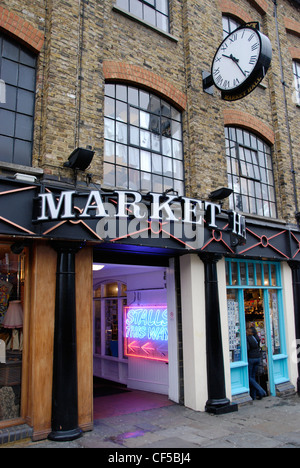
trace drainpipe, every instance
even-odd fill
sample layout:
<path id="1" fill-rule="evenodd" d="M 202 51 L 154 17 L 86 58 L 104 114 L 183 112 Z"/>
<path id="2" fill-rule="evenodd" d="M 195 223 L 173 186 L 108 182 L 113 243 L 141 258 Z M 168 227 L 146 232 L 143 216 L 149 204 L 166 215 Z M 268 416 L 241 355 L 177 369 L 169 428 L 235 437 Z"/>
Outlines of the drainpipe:
<path id="1" fill-rule="evenodd" d="M 295 215 L 299 227 L 299 212 L 297 195 L 296 174 L 294 164 L 292 145 L 290 127 L 289 123 L 288 108 L 286 94 L 286 89 L 287 85 L 284 78 L 284 74 L 282 62 L 282 55 L 279 34 L 279 30 L 277 10 L 277 0 L 273 0 L 274 6 L 274 14 L 276 29 L 276 33 L 278 52 L 280 66 L 281 80 L 283 92 L 283 97 L 285 110 L 285 114 L 286 126 L 289 144 L 289 151 L 292 180 L 294 193 Z"/>

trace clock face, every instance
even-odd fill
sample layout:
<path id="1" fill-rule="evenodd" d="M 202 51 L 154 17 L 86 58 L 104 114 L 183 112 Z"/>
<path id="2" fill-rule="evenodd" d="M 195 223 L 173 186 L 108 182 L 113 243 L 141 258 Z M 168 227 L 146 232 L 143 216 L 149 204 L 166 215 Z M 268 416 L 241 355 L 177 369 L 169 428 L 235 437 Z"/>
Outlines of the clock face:
<path id="1" fill-rule="evenodd" d="M 212 75 L 215 86 L 222 91 L 230 91 L 240 87 L 246 80 L 250 78 L 260 58 L 262 44 L 259 33 L 254 29 L 250 27 L 242 27 L 232 32 L 221 44 L 214 58 L 212 66 Z"/>

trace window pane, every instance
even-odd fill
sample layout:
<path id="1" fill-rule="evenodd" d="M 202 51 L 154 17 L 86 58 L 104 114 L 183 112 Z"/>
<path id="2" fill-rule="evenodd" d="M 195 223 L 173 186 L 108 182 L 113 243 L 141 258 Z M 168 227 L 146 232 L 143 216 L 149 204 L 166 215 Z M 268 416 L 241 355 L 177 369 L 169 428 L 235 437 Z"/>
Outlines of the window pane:
<path id="1" fill-rule="evenodd" d="M 272 169 L 271 150 L 263 141 L 243 129 L 228 127 L 225 131 L 226 153 L 228 177 L 229 182 L 234 191 L 234 195 L 230 198 L 233 202 L 233 208 L 247 213 L 251 213 L 269 217 L 276 217 L 274 182 Z M 242 198 L 237 194 L 243 193 Z M 272 202 L 272 207 L 269 203 Z"/>
<path id="2" fill-rule="evenodd" d="M 116 99 L 121 100 L 126 102 L 127 100 L 127 87 L 123 85 L 116 85 Z"/>
<path id="3" fill-rule="evenodd" d="M 239 312 L 238 291 L 231 289 L 227 289 L 227 303 L 228 319 L 229 341 L 230 362 L 236 362 L 241 361 L 241 346 L 240 325 Z"/>
<path id="4" fill-rule="evenodd" d="M 145 129 L 149 129 L 150 118 L 150 114 L 143 111 L 140 111 L 140 127 L 144 128 Z"/>
<path id="5" fill-rule="evenodd" d="M 240 265 L 240 284 L 242 285 L 246 285 L 247 283 L 246 268 L 246 264 L 243 262 L 242 262 L 238 265 Z"/>
<path id="6" fill-rule="evenodd" d="M 126 165 L 126 167 L 128 163 L 127 158 L 127 146 L 118 144 L 116 144 L 116 163 L 120 165 Z"/>
<path id="7" fill-rule="evenodd" d="M 129 189 L 134 190 L 140 190 L 140 172 L 136 170 L 130 169 L 129 170 Z"/>
<path id="8" fill-rule="evenodd" d="M 138 109 L 134 108 L 135 107 L 130 107 L 130 124 L 137 126 L 139 126 L 139 114 Z"/>
<path id="9" fill-rule="evenodd" d="M 279 315 L 278 298 L 278 294 L 277 290 L 269 290 L 269 306 L 271 321 L 271 325 L 272 329 L 271 333 L 272 339 L 272 345 L 273 355 L 281 354 L 281 343 L 280 330 Z"/>
<path id="10" fill-rule="evenodd" d="M 127 122 L 127 104 L 123 102 L 117 101 L 116 102 L 116 119 L 121 121 L 123 122 Z"/>
<path id="11" fill-rule="evenodd" d="M 140 91 L 140 107 L 143 109 L 149 109 L 149 105 L 150 99 L 149 93 L 143 92 L 145 91 Z"/>
<path id="12" fill-rule="evenodd" d="M 276 269 L 276 265 L 271 265 L 271 276 L 272 286 L 277 286 L 277 280 Z"/>
<path id="13" fill-rule="evenodd" d="M 149 7 L 146 5 L 144 5 L 144 17 L 143 19 L 149 23 L 155 26 L 156 24 L 155 18 L 156 18 L 155 14 L 155 10 L 153 8 Z"/>
<path id="14" fill-rule="evenodd" d="M 105 184 L 111 186 L 115 186 L 115 166 L 111 164 L 105 163 L 104 164 L 104 178 Z"/>
<path id="15" fill-rule="evenodd" d="M 130 0 L 130 12 L 141 18 L 143 17 L 142 3 L 138 0 Z"/>
<path id="16" fill-rule="evenodd" d="M 8 136 L 14 136 L 15 128 L 15 113 L 13 112 L 2 109 L 0 109 L 0 121 L 1 123 L 0 132 Z"/>
<path id="17" fill-rule="evenodd" d="M 151 176 L 149 173 L 145 172 L 141 172 L 141 189 L 147 192 L 152 190 L 151 183 Z"/>
<path id="18" fill-rule="evenodd" d="M 160 193 L 163 192 L 163 182 L 162 177 L 157 175 L 153 175 L 153 191 L 156 192 Z"/>
<path id="19" fill-rule="evenodd" d="M 118 299 L 105 299 L 105 355 L 110 356 L 118 357 Z"/>
<path id="20" fill-rule="evenodd" d="M 173 143 L 173 157 L 178 159 L 182 159 L 183 155 L 182 147 L 182 143 L 180 141 L 174 140 Z"/>
<path id="21" fill-rule="evenodd" d="M 14 153 L 13 163 L 28 166 L 31 164 L 32 143 L 27 141 L 17 140 L 16 138 L 15 142 Z"/>
<path id="22" fill-rule="evenodd" d="M 130 12 L 135 15 L 139 18 L 152 25 L 155 27 L 160 28 L 167 32 L 169 31 L 168 18 L 168 0 L 116 0 L 116 5 L 121 8 Z"/>
<path id="23" fill-rule="evenodd" d="M 139 129 L 131 126 L 130 129 L 130 143 L 133 145 L 139 146 Z"/>
<path id="24" fill-rule="evenodd" d="M 156 0 L 156 7 L 158 10 L 166 15 L 168 14 L 168 0 Z"/>
<path id="25" fill-rule="evenodd" d="M 123 188 L 127 188 L 128 184 L 127 175 L 127 168 L 118 166 L 116 166 L 116 186 L 119 187 Z"/>
<path id="26" fill-rule="evenodd" d="M 166 176 L 172 177 L 173 176 L 172 163 L 172 159 L 167 157 L 164 157 L 163 160 L 163 174 Z M 175 172 L 176 174 L 176 171 Z"/>
<path id="27" fill-rule="evenodd" d="M 128 11 L 129 7 L 128 6 L 128 0 L 117 0 L 116 3 L 117 6 L 124 9 Z"/>
<path id="28" fill-rule="evenodd" d="M 129 188 L 124 184 L 130 184 L 130 188 L 141 184 L 142 191 L 146 185 L 151 191 L 155 185 L 157 192 L 159 187 L 175 188 L 184 196 L 183 169 L 183 153 L 181 119 L 180 113 L 164 100 L 159 97 L 145 91 L 130 87 L 118 85 L 105 85 L 105 116 L 104 123 L 105 129 L 104 134 L 105 138 L 104 161 L 117 164 L 115 184 L 120 187 Z M 126 174 L 121 167 L 134 169 L 150 174 L 150 178 L 132 171 Z M 104 173 L 104 184 L 106 175 L 109 179 L 108 184 L 112 183 L 112 173 L 108 169 Z M 163 156 L 166 160 L 163 163 Z M 170 118 L 171 114 L 174 120 Z"/>
<path id="29" fill-rule="evenodd" d="M 254 265 L 252 263 L 248 263 L 248 285 L 251 286 L 255 285 L 254 272 Z"/>
<path id="30" fill-rule="evenodd" d="M 164 155 L 171 156 L 172 152 L 172 140 L 169 138 L 162 138 L 162 152 Z"/>
<path id="31" fill-rule="evenodd" d="M 14 87 L 6 84 L 6 103 L 1 103 L 1 108 L 2 108 L 14 111 L 16 110 L 17 96 L 17 88 Z"/>
<path id="32" fill-rule="evenodd" d="M 174 189 L 178 194 L 179 196 L 183 196 L 185 192 L 184 189 L 184 183 L 181 181 L 174 179 Z"/>
<path id="33" fill-rule="evenodd" d="M 145 171 L 151 172 L 151 154 L 147 152 L 143 151 L 141 151 L 141 168 L 144 172 Z"/>
<path id="34" fill-rule="evenodd" d="M 119 122 L 116 122 L 116 141 L 119 142 L 126 144 L 127 144 L 127 125 L 123 124 Z"/>
<path id="35" fill-rule="evenodd" d="M 24 65 L 20 65 L 19 68 L 19 77 L 18 84 L 19 86 L 28 90 L 34 91 L 35 87 L 35 69 L 30 68 Z"/>
<path id="36" fill-rule="evenodd" d="M 26 114 L 33 116 L 34 110 L 34 95 L 32 92 L 21 89 L 18 90 L 17 103 L 17 112 L 23 113 Z"/>
<path id="37" fill-rule="evenodd" d="M 269 265 L 264 264 L 263 268 L 264 274 L 264 284 L 265 286 L 269 286 L 270 285 L 269 276 Z"/>
<path id="38" fill-rule="evenodd" d="M 112 120 L 108 119 L 104 119 L 104 137 L 107 139 L 114 140 L 115 138 L 115 122 Z"/>
<path id="39" fill-rule="evenodd" d="M 160 152 L 160 139 L 159 135 L 158 135 L 151 133 L 151 148 L 153 151 Z"/>
<path id="40" fill-rule="evenodd" d="M 110 162 L 114 163 L 115 161 L 115 146 L 114 142 L 109 141 L 105 141 L 104 148 L 104 160 Z"/>
<path id="41" fill-rule="evenodd" d="M 13 60 L 17 62 L 19 61 L 19 48 L 18 44 L 15 44 L 8 40 L 4 38 L 3 39 L 3 52 L 2 50 L 3 57 L 10 58 L 8 59 Z"/>
<path id="42" fill-rule="evenodd" d="M 1 136 L 0 134 L 0 157 L 1 161 L 12 162 L 13 156 L 13 142 L 14 142 L 13 138 L 5 137 L 7 136 Z M 1 115 L 0 118 L 1 120 Z"/>
<path id="43" fill-rule="evenodd" d="M 18 73 L 19 69 L 18 68 L 18 64 L 5 59 L 2 59 L 1 72 L 1 77 L 5 82 L 5 83 L 13 85 L 13 86 L 17 86 L 18 82 Z"/>
<path id="44" fill-rule="evenodd" d="M 162 174 L 162 159 L 160 155 L 158 155 L 152 154 L 152 172 L 160 174 Z"/>
<path id="45" fill-rule="evenodd" d="M 104 108 L 104 113 L 106 117 L 115 118 L 115 100 L 111 98 L 107 97 L 105 97 Z"/>
<path id="46" fill-rule="evenodd" d="M 133 105 L 136 106 L 140 105 L 139 104 L 139 93 L 137 89 L 133 88 L 128 88 L 128 102 Z"/>
<path id="47" fill-rule="evenodd" d="M 134 168 L 139 169 L 139 150 L 135 148 L 129 148 L 129 166 Z"/>
<path id="48" fill-rule="evenodd" d="M 184 178 L 183 169 L 183 163 L 180 161 L 174 160 L 174 176 L 179 179 L 183 179 Z"/>
<path id="49" fill-rule="evenodd" d="M 151 148 L 151 133 L 143 130 L 141 130 L 140 133 L 140 144 L 142 148 L 152 149 Z"/>

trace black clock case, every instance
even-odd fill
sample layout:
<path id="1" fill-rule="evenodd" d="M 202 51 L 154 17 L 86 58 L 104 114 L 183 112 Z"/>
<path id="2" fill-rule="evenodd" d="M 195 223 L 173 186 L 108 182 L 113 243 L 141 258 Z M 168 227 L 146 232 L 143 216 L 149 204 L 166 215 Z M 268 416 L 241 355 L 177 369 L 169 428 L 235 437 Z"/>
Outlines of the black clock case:
<path id="1" fill-rule="evenodd" d="M 272 46 L 269 38 L 260 32 L 258 23 L 253 23 L 249 23 L 241 26 L 231 33 L 232 34 L 236 31 L 240 29 L 250 28 L 255 29 L 259 37 L 261 45 L 260 54 L 256 65 L 252 72 L 249 76 L 240 86 L 235 89 L 231 91 L 225 91 L 221 90 L 221 95 L 222 99 L 229 101 L 233 101 L 241 99 L 245 97 L 251 93 L 260 83 L 266 75 L 272 60 Z M 225 38 L 220 47 L 223 43 L 228 38 Z M 215 55 L 217 56 L 218 50 Z M 213 65 L 214 59 L 212 63 Z"/>

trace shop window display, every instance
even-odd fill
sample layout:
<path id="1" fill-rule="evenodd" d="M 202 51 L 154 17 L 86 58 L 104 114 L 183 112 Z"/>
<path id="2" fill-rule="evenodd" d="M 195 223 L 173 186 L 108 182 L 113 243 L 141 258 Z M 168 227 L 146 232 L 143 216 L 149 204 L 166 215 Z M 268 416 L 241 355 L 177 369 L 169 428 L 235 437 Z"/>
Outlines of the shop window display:
<path id="1" fill-rule="evenodd" d="M 95 354 L 110 357 L 123 359 L 122 334 L 122 320 L 123 308 L 126 304 L 126 285 L 120 282 L 110 282 L 108 283 L 104 283 L 94 290 L 94 309 L 95 325 L 94 348 Z"/>
<path id="2" fill-rule="evenodd" d="M 248 324 L 255 329 L 260 340 L 261 364 L 257 378 L 260 384 L 267 393 L 275 394 L 275 384 L 288 379 L 286 363 L 286 344 L 285 339 L 280 264 L 273 262 L 248 261 L 227 259 L 226 264 L 227 302 L 229 335 L 229 346 L 232 377 L 233 394 L 244 393 L 247 388 L 247 369 L 248 365 L 246 335 L 246 329 Z"/>
<path id="3" fill-rule="evenodd" d="M 18 418 L 20 416 L 21 382 L 22 354 L 23 346 L 23 314 L 24 292 L 24 271 L 25 255 L 24 251 L 19 255 L 12 252 L 9 244 L 0 244 L 0 421 L 10 419 Z"/>

